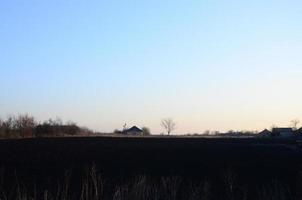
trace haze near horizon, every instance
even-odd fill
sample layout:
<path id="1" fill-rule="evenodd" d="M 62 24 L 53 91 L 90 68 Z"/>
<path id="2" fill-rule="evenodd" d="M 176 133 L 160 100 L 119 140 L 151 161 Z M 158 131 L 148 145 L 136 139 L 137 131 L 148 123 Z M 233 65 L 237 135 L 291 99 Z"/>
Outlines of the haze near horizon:
<path id="1" fill-rule="evenodd" d="M 302 118 L 301 100 L 302 70 L 302 2 L 298 0 L 281 1 L 276 0 L 244 2 L 239 0 L 227 1 L 157 1 L 67 1 L 5 0 L 0 2 L 0 76 L 0 117 L 5 118 L 8 114 L 29 113 L 41 121 L 58 116 L 64 120 L 71 120 L 98 131 L 109 132 L 119 128 L 124 124 L 150 127 L 153 134 L 163 132 L 159 122 L 164 118 L 173 118 L 178 126 L 174 134 L 202 132 L 206 130 L 261 130 L 274 124 L 278 126 L 288 126 L 291 119 Z"/>

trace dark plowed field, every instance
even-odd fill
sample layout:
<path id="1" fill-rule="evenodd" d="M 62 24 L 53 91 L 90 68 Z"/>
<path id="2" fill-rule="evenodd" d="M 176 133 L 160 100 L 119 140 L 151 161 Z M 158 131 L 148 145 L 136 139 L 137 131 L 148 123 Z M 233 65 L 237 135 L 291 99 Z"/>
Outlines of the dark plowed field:
<path id="1" fill-rule="evenodd" d="M 299 174 L 302 164 L 302 150 L 296 145 L 294 140 L 248 139 L 229 139 L 217 138 L 213 139 L 197 138 L 126 138 L 104 137 L 96 137 L 92 138 L 49 138 L 14 140 L 0 140 L 0 165 L 4 171 L 4 179 L 12 179 L 16 174 L 25 182 L 38 181 L 47 184 L 59 177 L 67 170 L 79 177 L 84 168 L 95 164 L 104 177 L 113 180 L 123 177 L 129 177 L 139 174 L 157 177 L 164 176 L 178 176 L 190 179 L 208 179 L 218 183 L 221 178 L 229 171 L 236 175 L 237 182 L 249 185 L 264 183 L 277 179 L 293 188 L 297 187 Z"/>

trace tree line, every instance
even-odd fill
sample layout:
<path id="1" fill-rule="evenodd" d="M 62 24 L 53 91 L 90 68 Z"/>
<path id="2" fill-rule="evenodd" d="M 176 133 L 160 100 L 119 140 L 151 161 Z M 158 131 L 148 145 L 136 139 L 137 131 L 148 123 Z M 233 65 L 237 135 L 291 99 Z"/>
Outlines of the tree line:
<path id="1" fill-rule="evenodd" d="M 34 117 L 27 114 L 22 114 L 15 116 L 10 116 L 5 119 L 0 119 L 0 138 L 19 138 L 42 137 L 52 137 L 84 135 L 92 134 L 92 131 L 86 128 L 79 127 L 75 122 L 69 122 L 63 123 L 61 119 L 57 118 L 55 120 L 51 119 L 43 122 L 37 122 Z"/>

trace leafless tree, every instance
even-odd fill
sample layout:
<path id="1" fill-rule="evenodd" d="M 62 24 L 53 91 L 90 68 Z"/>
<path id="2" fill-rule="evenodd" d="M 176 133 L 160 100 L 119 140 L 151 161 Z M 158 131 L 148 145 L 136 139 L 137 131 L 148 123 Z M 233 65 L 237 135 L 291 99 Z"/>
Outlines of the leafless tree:
<path id="1" fill-rule="evenodd" d="M 1 117 L 0 119 L 0 137 L 4 137 L 5 132 L 4 128 L 3 124 L 4 126 L 4 121 L 2 121 Z"/>
<path id="2" fill-rule="evenodd" d="M 150 129 L 146 127 L 144 127 L 142 128 L 143 134 L 144 136 L 148 136 L 151 135 Z"/>
<path id="3" fill-rule="evenodd" d="M 127 130 L 128 128 L 127 129 L 127 124 L 126 122 L 123 126 L 123 131 Z"/>
<path id="4" fill-rule="evenodd" d="M 13 130 L 14 126 L 14 118 L 12 116 L 8 116 L 7 119 L 2 121 L 1 126 L 2 131 L 1 131 L 3 136 L 6 138 L 11 137 L 12 135 Z"/>
<path id="5" fill-rule="evenodd" d="M 297 130 L 298 126 L 299 122 L 300 123 L 299 119 L 295 119 L 291 120 L 290 124 L 291 122 L 291 128 L 292 126 L 293 130 Z"/>
<path id="6" fill-rule="evenodd" d="M 21 135 L 21 137 L 32 137 L 33 135 L 33 131 L 36 125 L 34 118 L 34 117 L 27 115 L 29 114 L 25 114 L 23 115 L 19 115 L 15 120 L 15 129 L 19 131 Z"/>
<path id="7" fill-rule="evenodd" d="M 273 124 L 270 129 L 270 131 L 272 131 L 276 128 L 278 128 L 278 126 L 274 124 Z"/>
<path id="8" fill-rule="evenodd" d="M 161 122 L 161 126 L 165 129 L 168 134 L 169 136 L 171 132 L 175 130 L 176 126 L 175 122 L 171 119 L 169 118 L 165 119 L 164 118 Z"/>
<path id="9" fill-rule="evenodd" d="M 203 133 L 203 135 L 210 135 L 210 130 L 205 130 Z"/>

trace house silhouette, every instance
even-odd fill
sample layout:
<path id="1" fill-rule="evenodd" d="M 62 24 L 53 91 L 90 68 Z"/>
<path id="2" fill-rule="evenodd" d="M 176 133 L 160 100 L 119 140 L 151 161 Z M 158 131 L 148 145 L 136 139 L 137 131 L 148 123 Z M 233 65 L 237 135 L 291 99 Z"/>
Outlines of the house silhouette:
<path id="1" fill-rule="evenodd" d="M 294 130 L 293 132 L 292 128 L 273 128 L 272 132 L 272 136 L 286 137 L 290 137 L 294 135 Z"/>
<path id="2" fill-rule="evenodd" d="M 132 128 L 124 130 L 122 133 L 128 135 L 142 135 L 143 133 L 143 131 L 139 128 L 135 126 L 132 127 Z"/>

